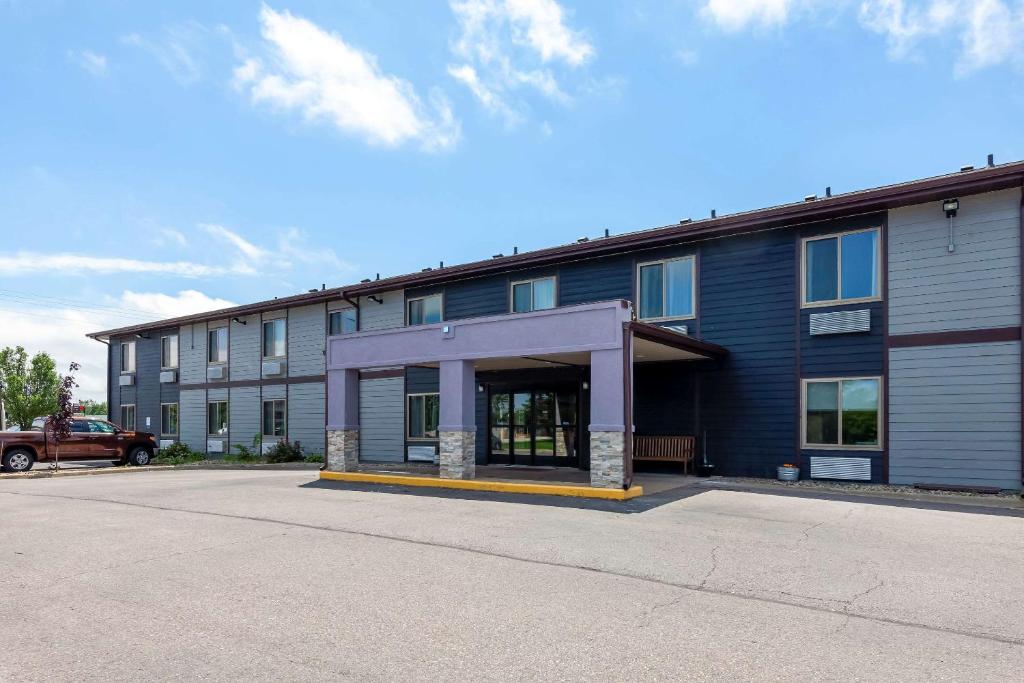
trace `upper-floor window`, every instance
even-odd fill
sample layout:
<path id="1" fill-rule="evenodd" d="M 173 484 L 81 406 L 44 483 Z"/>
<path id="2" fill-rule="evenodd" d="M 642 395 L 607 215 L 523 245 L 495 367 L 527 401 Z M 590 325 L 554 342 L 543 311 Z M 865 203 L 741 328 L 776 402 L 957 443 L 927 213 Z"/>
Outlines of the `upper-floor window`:
<path id="1" fill-rule="evenodd" d="M 329 313 L 329 335 L 345 334 L 357 331 L 358 322 L 356 309 L 352 308 L 348 308 L 335 311 Z"/>
<path id="2" fill-rule="evenodd" d="M 285 357 L 286 353 L 286 319 L 280 318 L 263 322 L 263 358 Z"/>
<path id="3" fill-rule="evenodd" d="M 639 264 L 638 269 L 638 281 L 639 319 L 681 319 L 693 317 L 695 308 L 695 260 L 693 256 Z"/>
<path id="4" fill-rule="evenodd" d="M 438 439 L 439 410 L 440 406 L 439 393 L 425 393 L 423 394 L 411 394 L 407 396 L 407 431 L 409 439 Z"/>
<path id="5" fill-rule="evenodd" d="M 263 401 L 263 418 L 262 435 L 265 437 L 284 437 L 286 433 L 286 401 L 281 399 Z"/>
<path id="6" fill-rule="evenodd" d="M 803 305 L 822 305 L 878 299 L 880 290 L 879 251 L 879 229 L 870 229 L 809 238 L 803 240 Z"/>
<path id="7" fill-rule="evenodd" d="M 120 371 L 124 373 L 133 373 L 136 369 L 136 342 L 133 341 L 129 342 L 122 342 L 120 346 Z"/>
<path id="8" fill-rule="evenodd" d="M 803 446 L 808 447 L 862 449 L 877 450 L 880 445 L 880 377 L 865 378 L 809 379 L 803 381 Z"/>
<path id="9" fill-rule="evenodd" d="M 221 327 L 209 330 L 208 337 L 208 361 L 211 363 L 226 363 L 228 360 L 228 327 Z"/>
<path id="10" fill-rule="evenodd" d="M 161 368 L 166 369 L 174 369 L 179 367 L 179 338 L 176 334 L 161 337 Z"/>
<path id="11" fill-rule="evenodd" d="M 408 325 L 415 325 L 437 323 L 442 321 L 442 296 L 440 293 L 423 297 L 409 299 L 407 303 L 407 315 Z"/>
<path id="12" fill-rule="evenodd" d="M 176 436 L 178 433 L 178 423 L 179 403 L 165 403 L 161 405 L 161 435 Z"/>
<path id="13" fill-rule="evenodd" d="M 517 313 L 528 312 L 538 310 L 550 309 L 555 307 L 556 291 L 555 277 L 546 277 L 525 281 L 513 282 L 511 295 L 512 303 L 512 312 Z"/>

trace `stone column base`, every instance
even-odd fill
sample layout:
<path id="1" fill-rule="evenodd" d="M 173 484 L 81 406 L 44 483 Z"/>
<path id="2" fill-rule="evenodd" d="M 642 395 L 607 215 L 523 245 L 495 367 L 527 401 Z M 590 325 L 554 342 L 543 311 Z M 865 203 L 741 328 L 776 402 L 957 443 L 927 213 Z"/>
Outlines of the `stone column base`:
<path id="1" fill-rule="evenodd" d="M 457 431 L 440 431 L 440 477 L 447 479 L 475 479 L 475 431 L 461 430 Z"/>
<path id="2" fill-rule="evenodd" d="M 358 468 L 359 452 L 359 429 L 343 429 L 341 430 L 327 430 L 327 453 L 326 458 L 327 470 L 341 472 L 354 471 Z"/>
<path id="3" fill-rule="evenodd" d="M 624 432 L 612 431 L 590 431 L 590 464 L 591 486 L 601 488 L 622 488 L 624 484 L 624 471 L 625 443 Z"/>

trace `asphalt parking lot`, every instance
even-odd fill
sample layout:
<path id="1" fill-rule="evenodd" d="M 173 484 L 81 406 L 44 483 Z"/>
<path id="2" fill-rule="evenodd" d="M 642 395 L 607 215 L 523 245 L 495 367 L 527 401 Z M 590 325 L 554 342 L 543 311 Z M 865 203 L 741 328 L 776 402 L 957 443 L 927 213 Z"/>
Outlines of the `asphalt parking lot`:
<path id="1" fill-rule="evenodd" d="M 313 472 L 192 470 L 0 481 L 0 632 L 5 643 L 0 680 L 244 679 L 248 680 L 399 679 L 587 679 L 1018 680 L 1024 658 L 1024 517 L 709 489 L 634 513 L 520 502 L 436 497 L 318 485 Z"/>

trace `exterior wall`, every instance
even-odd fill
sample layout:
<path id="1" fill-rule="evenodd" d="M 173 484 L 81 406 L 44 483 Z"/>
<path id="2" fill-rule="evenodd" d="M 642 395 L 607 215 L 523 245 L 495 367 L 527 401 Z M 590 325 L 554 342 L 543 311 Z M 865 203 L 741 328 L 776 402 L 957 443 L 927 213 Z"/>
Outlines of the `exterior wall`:
<path id="1" fill-rule="evenodd" d="M 194 384 L 201 384 L 206 382 L 207 355 L 207 327 L 205 323 L 182 326 L 179 333 L 179 381 L 181 385 Z"/>
<path id="2" fill-rule="evenodd" d="M 325 372 L 326 313 L 323 304 L 314 305 L 289 309 L 287 319 L 287 359 L 289 376 L 322 376 Z"/>
<path id="3" fill-rule="evenodd" d="M 229 337 L 229 377 L 234 381 L 259 379 L 261 375 L 262 337 L 261 315 L 252 315 L 239 318 L 247 323 L 243 325 L 232 322 Z M 206 357 L 202 359 L 205 374 Z"/>
<path id="4" fill-rule="evenodd" d="M 947 251 L 949 224 L 938 202 L 896 209 L 889 213 L 889 313 L 890 335 L 1012 326 L 1021 324 L 1020 219 L 1020 189 L 960 197 L 960 210 L 953 220 L 955 249 L 952 254 Z"/>
<path id="5" fill-rule="evenodd" d="M 558 273 L 558 293 L 559 305 L 563 306 L 617 299 L 633 300 L 633 255 L 623 255 L 566 264 L 560 267 Z"/>
<path id="6" fill-rule="evenodd" d="M 384 302 L 380 304 L 365 296 L 360 299 L 359 327 L 360 331 L 371 330 L 376 330 L 401 327 L 405 324 L 405 298 L 403 290 L 397 290 L 376 295 Z"/>
<path id="7" fill-rule="evenodd" d="M 950 345 L 892 349 L 890 357 L 890 403 L 889 414 L 890 482 L 898 484 L 929 483 L 1019 488 L 1021 481 L 1021 439 L 1020 342 Z"/>
<path id="8" fill-rule="evenodd" d="M 254 436 L 262 433 L 260 388 L 255 386 L 247 387 L 231 387 L 229 394 L 229 427 L 232 437 L 231 446 L 234 453 L 234 444 L 239 443 L 247 447 L 251 446 Z"/>
<path id="9" fill-rule="evenodd" d="M 404 380 L 401 376 L 360 380 L 359 387 L 360 458 L 365 461 L 402 462 L 405 458 L 404 446 L 405 442 L 404 407 Z"/>
<path id="10" fill-rule="evenodd" d="M 180 393 L 180 401 L 179 412 L 181 440 L 194 450 L 205 453 L 207 449 L 207 430 L 206 413 L 207 407 L 206 391 L 201 389 L 182 389 Z"/>
<path id="11" fill-rule="evenodd" d="M 300 443 L 304 453 L 325 453 L 325 433 L 326 415 L 324 382 L 306 382 L 289 385 L 287 395 L 287 434 L 290 441 Z"/>
<path id="12" fill-rule="evenodd" d="M 508 300 L 509 292 L 508 285 L 509 279 L 507 275 L 501 275 L 447 284 L 444 288 L 445 320 L 453 320 L 492 315 L 498 315 L 508 312 L 509 306 Z"/>

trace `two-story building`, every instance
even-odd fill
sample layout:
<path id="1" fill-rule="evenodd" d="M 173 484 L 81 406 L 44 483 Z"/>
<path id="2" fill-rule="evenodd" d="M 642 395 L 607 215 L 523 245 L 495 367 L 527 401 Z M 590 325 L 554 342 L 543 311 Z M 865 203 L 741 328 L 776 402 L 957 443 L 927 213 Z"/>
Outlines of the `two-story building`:
<path id="1" fill-rule="evenodd" d="M 1021 271 L 1024 162 L 986 167 L 870 190 L 808 198 L 798 203 L 612 236 L 341 287 L 199 315 L 93 334 L 110 343 L 111 417 L 213 453 L 253 438 L 299 440 L 308 451 L 328 451 L 328 468 L 349 469 L 375 463 L 439 462 L 441 477 L 471 478 L 477 463 L 588 468 L 594 486 L 629 486 L 633 437 L 640 435 L 695 436 L 699 461 L 726 475 L 772 476 L 781 463 L 799 463 L 805 477 L 1019 489 L 1022 467 L 1021 422 Z"/>

